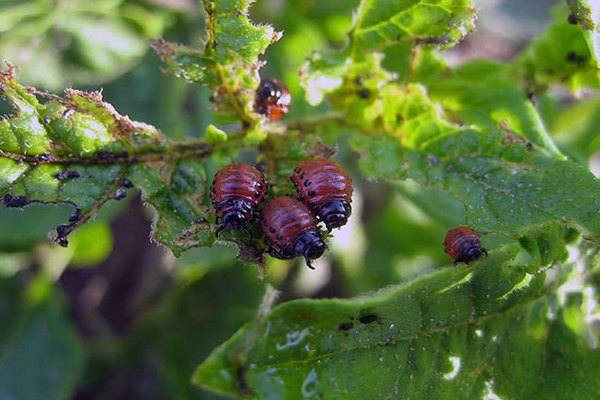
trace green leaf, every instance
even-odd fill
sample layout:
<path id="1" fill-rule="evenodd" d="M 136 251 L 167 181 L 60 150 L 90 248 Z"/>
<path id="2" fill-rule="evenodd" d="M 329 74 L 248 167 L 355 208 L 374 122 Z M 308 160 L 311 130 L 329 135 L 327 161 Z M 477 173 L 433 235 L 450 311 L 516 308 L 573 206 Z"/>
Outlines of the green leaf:
<path id="1" fill-rule="evenodd" d="M 235 335 L 211 354 L 198 368 L 193 378 L 194 382 L 210 389 L 243 398 L 263 399 L 286 398 L 325 398 L 329 399 L 362 398 L 482 398 L 486 396 L 504 398 L 545 398 L 566 395 L 594 397 L 600 388 L 595 376 L 600 365 L 600 352 L 585 338 L 591 328 L 582 322 L 581 299 L 568 292 L 564 300 L 557 298 L 554 291 L 561 281 L 551 281 L 543 271 L 531 274 L 518 267 L 506 265 L 518 254 L 517 246 L 512 245 L 495 252 L 471 267 L 445 269 L 379 293 L 351 300 L 298 300 L 282 304 L 239 330 Z M 555 267 L 558 276 L 567 275 L 570 268 Z"/>
<path id="2" fill-rule="evenodd" d="M 426 44 L 435 44 L 450 47 L 464 37 L 466 33 L 474 29 L 474 23 L 476 12 L 470 0 L 393 0 L 389 1 L 381 0 L 363 0 L 356 14 L 354 26 L 350 34 L 351 45 L 354 53 L 366 50 L 378 50 L 393 43 L 408 41 Z"/>
<path id="3" fill-rule="evenodd" d="M 138 164 L 131 166 L 128 176 L 141 187 L 143 199 L 153 205 L 157 209 L 156 217 L 153 223 L 153 239 L 171 248 L 177 257 L 182 251 L 195 246 L 211 246 L 215 241 L 212 225 L 199 230 L 192 235 L 186 235 L 186 229 L 191 227 L 197 219 L 208 215 L 202 206 L 201 201 L 206 183 L 206 176 L 201 163 L 195 160 L 180 160 L 176 164 L 160 169 L 147 165 Z"/>
<path id="4" fill-rule="evenodd" d="M 253 305 L 259 302 L 263 284 L 255 278 L 255 271 L 244 267 L 241 263 L 234 261 L 234 255 L 227 251 L 227 256 L 219 260 L 207 259 L 202 262 L 205 266 L 193 265 L 183 273 L 177 274 L 172 287 L 160 304 L 144 314 L 131 329 L 132 333 L 122 347 L 125 351 L 117 364 L 113 364 L 121 371 L 134 369 L 140 371 L 148 368 L 148 356 L 157 361 L 152 367 L 156 383 L 152 398 L 203 399 L 213 399 L 190 384 L 190 377 L 199 361 L 208 356 L 213 349 L 225 340 L 241 325 L 252 318 L 254 314 Z M 194 252 L 197 260 L 205 255 L 205 250 L 214 255 L 216 249 L 222 250 L 227 248 L 219 247 L 214 249 L 205 249 L 201 252 Z M 107 378 L 116 384 L 120 379 L 113 369 Z M 101 390 L 110 398 L 110 385 L 105 385 Z M 215 273 L 203 274 L 209 267 L 213 272 L 216 263 L 220 269 Z M 227 309 L 227 318 L 222 314 Z M 107 354 L 99 354 L 103 359 Z"/>
<path id="5" fill-rule="evenodd" d="M 600 70 L 595 59 L 592 55 L 582 27 L 569 24 L 567 13 L 564 8 L 560 7 L 553 11 L 555 21 L 549 27 L 544 34 L 529 44 L 522 52 L 515 64 L 515 72 L 526 88 L 535 92 L 547 89 L 552 84 L 559 83 L 574 91 L 583 88 L 600 88 Z"/>
<path id="6" fill-rule="evenodd" d="M 66 3 L 55 3 L 44 1 L 23 0 L 19 2 L 1 2 L 0 11 L 0 54 L 14 63 L 22 66 L 21 77 L 27 83 L 54 90 L 60 89 L 72 85 L 85 85 L 107 81 L 123 73 L 137 63 L 148 50 L 148 37 L 160 35 L 167 26 L 172 16 L 163 10 L 146 5 L 129 4 L 125 2 L 109 0 L 85 1 Z"/>
<path id="7" fill-rule="evenodd" d="M 72 396 L 84 366 L 84 347 L 75 329 L 68 320 L 68 311 L 66 306 L 54 291 L 51 282 L 38 278 L 24 291 L 15 280 L 0 279 L 0 326 L 0 398 L 7 399 L 31 400 L 38 399 L 61 400 Z"/>
<path id="8" fill-rule="evenodd" d="M 73 248 L 73 253 L 71 257 L 70 263 L 76 265 L 97 265 L 106 259 L 110 253 L 113 247 L 113 237 L 108 223 L 101 221 L 95 221 L 84 226 L 75 233 L 71 244 Z"/>
<path id="9" fill-rule="evenodd" d="M 600 97 L 592 97 L 573 104 L 556 115 L 551 128 L 553 136 L 558 143 L 571 149 L 576 151 L 584 156 L 586 160 L 595 153 L 600 150 L 600 137 L 598 133 L 600 130 Z"/>
<path id="10" fill-rule="evenodd" d="M 381 68 L 381 54 L 374 52 L 398 43 L 411 43 L 409 47 L 402 50 L 402 54 L 410 54 L 410 48 L 418 48 L 417 44 L 435 44 L 446 48 L 455 44 L 474 28 L 475 11 L 470 0 L 413 0 L 409 1 L 393 0 L 389 1 L 371 0 L 363 0 L 357 12 L 347 48 L 341 51 L 332 53 L 316 52 L 307 61 L 302 76 L 307 99 L 313 106 L 323 100 L 324 95 L 330 94 L 335 109 L 345 109 L 348 115 L 353 115 L 352 108 L 355 103 L 363 103 L 377 96 L 378 89 L 387 81 L 392 80 L 395 76 Z"/>
<path id="11" fill-rule="evenodd" d="M 66 203 L 74 207 L 71 216 L 51 234 L 53 240 L 63 245 L 67 244 L 67 235 L 94 216 L 110 200 L 123 198 L 132 184 L 142 190 L 144 200 L 153 205 L 157 212 L 153 236 L 158 242 L 170 247 L 177 254 L 193 245 L 211 245 L 214 240 L 211 225 L 198 232 L 192 244 L 186 240 L 190 237 L 180 240 L 197 219 L 207 217 L 203 194 L 206 179 L 201 160 L 210 156 L 214 148 L 202 141 L 174 143 L 152 126 L 136 122 L 118 114 L 110 104 L 104 102 L 99 92 L 88 93 L 67 89 L 68 99 L 37 92 L 34 88 L 26 88 L 16 82 L 12 67 L 0 75 L 2 95 L 7 97 L 16 110 L 14 117 L 0 121 L 0 194 L 7 206 L 21 208 L 32 203 Z M 240 137 L 220 145 L 239 145 Z M 47 101 L 39 101 L 36 94 Z"/>
<path id="12" fill-rule="evenodd" d="M 467 221 L 477 230 L 499 232 L 512 236 L 520 236 L 530 229 L 549 222 L 571 223 L 595 238 L 600 230 L 599 197 L 600 183 L 587 169 L 572 161 L 557 157 L 553 152 L 529 143 L 522 137 L 498 128 L 479 130 L 457 126 L 446 121 L 441 110 L 428 100 L 422 87 L 410 84 L 404 91 L 390 90 L 392 102 L 378 110 L 373 116 L 378 122 L 390 116 L 395 119 L 389 123 L 390 135 L 356 135 L 352 141 L 352 146 L 363 155 L 360 164 L 362 173 L 367 177 L 393 180 L 410 178 L 422 184 L 436 186 L 449 192 L 464 203 L 468 214 Z M 403 122 L 395 127 L 397 118 Z"/>
<path id="13" fill-rule="evenodd" d="M 600 4 L 592 0 L 567 0 L 567 3 L 576 20 L 581 27 L 590 52 L 597 68 L 600 68 Z"/>
<path id="14" fill-rule="evenodd" d="M 440 102 L 446 113 L 451 115 L 459 122 L 465 125 L 474 125 L 481 128 L 493 127 L 501 124 L 507 129 L 539 146 L 542 146 L 559 156 L 561 155 L 549 135 L 533 103 L 527 97 L 521 88 L 509 80 L 509 65 L 480 60 L 467 63 L 455 69 L 445 71 L 444 75 L 429 85 L 429 93 L 432 100 Z"/>
<path id="15" fill-rule="evenodd" d="M 207 17 L 207 36 L 204 50 L 198 50 L 170 43 L 160 39 L 153 40 L 152 46 L 174 75 L 193 83 L 210 86 L 214 93 L 215 111 L 221 120 L 244 121 L 256 130 L 259 123 L 258 116 L 253 113 L 252 106 L 255 91 L 260 81 L 258 74 L 260 66 L 258 58 L 270 44 L 279 39 L 281 33 L 277 32 L 269 25 L 252 25 L 247 16 L 249 7 L 253 0 L 204 0 L 203 4 Z"/>

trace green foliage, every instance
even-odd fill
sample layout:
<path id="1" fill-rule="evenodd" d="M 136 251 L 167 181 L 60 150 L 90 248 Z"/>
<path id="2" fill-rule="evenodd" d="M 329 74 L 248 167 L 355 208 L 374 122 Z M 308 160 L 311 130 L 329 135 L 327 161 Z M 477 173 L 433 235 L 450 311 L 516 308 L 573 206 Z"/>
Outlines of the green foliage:
<path id="1" fill-rule="evenodd" d="M 44 398 L 60 400 L 72 395 L 84 363 L 84 349 L 80 338 L 67 318 L 67 312 L 64 302 L 55 291 L 50 282 L 40 277 L 26 289 L 20 288 L 18 283 L 4 278 L 0 278 L 0 323 L 2 327 L 0 331 L 0 398 L 37 399 L 42 393 Z"/>
<path id="2" fill-rule="evenodd" d="M 258 86 L 260 80 L 258 74 L 260 66 L 258 58 L 272 42 L 277 41 L 281 34 L 268 25 L 258 26 L 251 24 L 247 16 L 248 10 L 251 0 L 231 0 L 219 1 L 203 0 L 204 9 L 207 15 L 207 36 L 203 51 L 168 43 L 161 39 L 153 41 L 153 47 L 167 64 L 171 73 L 190 82 L 208 86 L 213 90 L 216 107 L 215 120 L 225 123 L 239 120 L 249 125 L 248 137 L 251 141 L 264 139 L 257 116 L 252 113 L 252 104 L 255 90 Z"/>
<path id="3" fill-rule="evenodd" d="M 168 37 L 192 42 L 205 31 L 200 49 L 156 39 L 151 43 L 173 77 L 157 79 L 142 68 L 131 72 L 135 79 L 114 82 L 106 92 L 128 97 L 118 108 L 104 101 L 101 93 L 67 89 L 64 98 L 19 83 L 13 65 L 0 73 L 0 91 L 14 110 L 0 122 L 0 196 L 9 209 L 1 211 L 0 251 L 0 274 L 31 282 L 22 290 L 15 279 L 0 281 L 0 321 L 8 329 L 0 331 L 0 397 L 63 398 L 71 394 L 83 364 L 81 344 L 65 319 L 62 301 L 43 276 L 57 278 L 67 265 L 89 265 L 105 260 L 113 240 L 104 217 L 81 227 L 137 189 L 153 210 L 152 238 L 182 258 L 171 262 L 175 290 L 136 324 L 126 340 L 103 336 L 108 353 L 93 349 L 93 365 L 127 360 L 129 367 L 158 359 L 152 370 L 160 377 L 156 397 L 206 398 L 187 382 L 195 365 L 208 355 L 193 375 L 193 382 L 215 392 L 241 398 L 593 398 L 598 396 L 597 303 L 600 227 L 600 183 L 587 166 L 598 147 L 598 99 L 592 96 L 564 107 L 548 89 L 559 84 L 579 93 L 600 87 L 598 11 L 592 1 L 570 1 L 553 11 L 555 20 L 511 62 L 476 60 L 453 66 L 440 51 L 458 44 L 474 27 L 476 12 L 469 0 L 378 0 L 315 2 L 281 2 L 282 15 L 270 3 L 260 2 L 252 10 L 253 20 L 269 21 L 287 33 L 284 37 L 271 26 L 252 23 L 249 18 L 251 0 L 203 0 L 205 23 Z M 296 270 L 264 256 L 265 240 L 256 221 L 250 221 L 251 240 L 245 232 L 224 230 L 218 239 L 207 188 L 217 170 L 233 161 L 260 162 L 270 183 L 266 199 L 295 192 L 288 177 L 299 162 L 311 157 L 331 157 L 335 157 L 353 176 L 355 191 L 353 218 L 345 229 L 325 234 L 330 248 L 318 269 L 333 272 L 328 288 L 338 296 L 390 287 L 349 300 L 293 300 L 274 306 L 274 292 L 268 289 L 257 316 L 226 341 L 226 336 L 248 319 L 259 289 L 254 270 L 233 262 L 233 253 L 222 246 L 183 253 L 191 248 L 236 243 L 241 260 L 262 266 L 261 277 L 283 289 L 284 301 L 296 296 Z M 93 76 L 104 79 L 144 53 L 136 31 L 158 35 L 174 15 L 162 9 L 144 22 L 131 14 L 147 8 L 134 2 L 105 1 L 103 17 L 93 20 L 83 1 L 67 11 L 60 7 L 48 28 L 76 12 L 83 18 L 58 24 L 81 49 L 78 65 L 102 72 Z M 294 95 L 292 117 L 273 124 L 253 111 L 255 92 L 265 60 L 271 74 L 284 78 Z M 466 266 L 438 268 L 449 261 L 441 246 L 446 229 L 465 224 L 481 232 L 489 256 Z M 52 12 L 33 1 L 9 6 L 0 34 L 21 44 L 18 34 Z M 50 376 L 42 367 L 35 370 L 36 385 L 28 385 L 12 365 L 51 365 L 59 349 L 62 357 Z M 105 42 L 88 39 L 117 21 L 112 31 L 127 48 L 117 52 Z M 145 115 L 167 132 L 123 115 L 139 103 Z M 51 226 L 50 239 L 68 249 L 46 246 L 30 252 Z M 154 294 L 143 293 L 134 298 L 135 307 Z M 197 92 L 184 86 L 186 81 L 205 87 Z M 40 265 L 40 272 L 32 275 L 28 264 Z"/>
<path id="4" fill-rule="evenodd" d="M 588 48 L 596 67 L 600 69 L 600 6 L 598 3 L 591 0 L 566 0 L 569 8 L 578 24 L 581 26 Z"/>
<path id="5" fill-rule="evenodd" d="M 402 137 L 384 136 L 375 141 L 368 135 L 356 135 L 352 142 L 353 146 L 362 153 L 361 168 L 364 175 L 375 178 L 396 179 L 410 178 L 426 185 L 435 185 L 449 191 L 456 197 L 462 200 L 467 210 L 469 223 L 478 229 L 484 231 L 502 232 L 512 236 L 519 236 L 534 226 L 553 221 L 572 222 L 591 235 L 596 235 L 600 228 L 600 220 L 597 211 L 600 207 L 596 194 L 600 189 L 599 182 L 588 170 L 573 162 L 559 158 L 544 148 L 539 148 L 521 137 L 499 128 L 482 130 L 465 129 L 446 122 L 435 107 L 425 96 L 423 89 L 417 86 L 408 86 L 403 93 L 399 91 L 394 97 L 394 115 L 403 121 L 399 131 Z M 560 189 L 569 184 L 568 194 Z M 551 180 L 545 175 L 553 171 Z"/>
<path id="6" fill-rule="evenodd" d="M 377 294 L 353 300 L 300 300 L 282 304 L 244 327 L 214 352 L 196 371 L 194 381 L 224 393 L 251 398 L 301 398 L 309 397 L 334 399 L 357 398 L 415 397 L 420 398 L 457 398 L 469 393 L 469 397 L 478 398 L 489 395 L 511 398 L 560 398 L 566 394 L 587 397 L 599 391 L 595 376 L 600 354 L 584 337 L 585 324 L 570 325 L 575 320 L 582 321 L 581 298 L 569 291 L 562 300 L 554 293 L 569 274 L 570 267 L 566 265 L 556 271 L 559 275 L 549 279 L 545 272 L 527 273 L 523 266 L 508 266 L 519 250 L 513 244 L 495 252 L 475 267 L 442 270 Z M 569 355 L 555 353 L 568 348 Z"/>
<path id="7" fill-rule="evenodd" d="M 80 85 L 109 80 L 130 68 L 144 55 L 149 48 L 147 38 L 160 35 L 173 19 L 172 13 L 142 4 L 134 4 L 130 2 L 107 0 L 92 1 L 58 2 L 42 0 L 4 1 L 0 7 L 0 53 L 14 63 L 23 66 L 22 78 L 29 83 L 56 90 L 71 85 Z M 104 36 L 107 40 L 97 40 Z"/>
<path id="8" fill-rule="evenodd" d="M 350 44 L 353 54 L 363 51 L 378 50 L 395 42 L 408 41 L 447 46 L 455 43 L 464 37 L 467 32 L 473 29 L 476 12 L 472 5 L 470 0 L 422 0 L 398 2 L 376 0 L 362 1 L 357 13 L 354 25 L 350 33 Z"/>
<path id="9" fill-rule="evenodd" d="M 596 111 L 600 109 L 600 98 L 596 97 L 592 97 L 584 101 L 575 103 L 557 115 L 552 125 L 553 134 L 557 142 L 582 155 L 586 159 L 596 153 L 600 148 L 600 137 L 597 135 L 600 128 L 600 114 Z"/>
<path id="10" fill-rule="evenodd" d="M 194 221 L 206 214 L 199 204 L 206 178 L 199 160 L 210 155 L 212 149 L 208 144 L 194 143 L 190 145 L 173 143 L 152 126 L 135 122 L 118 114 L 109 104 L 103 102 L 99 92 L 90 93 L 68 90 L 68 99 L 50 97 L 48 102 L 39 102 L 35 95 L 36 91 L 16 83 L 12 68 L 2 74 L 2 92 L 11 102 L 17 112 L 15 116 L 1 122 L 0 165 L 3 172 L 0 184 L 0 195 L 7 195 L 14 200 L 6 202 L 8 206 L 21 207 L 33 202 L 71 204 L 76 208 L 67 223 L 60 226 L 53 235 L 55 241 L 65 245 L 66 235 L 93 217 L 103 205 L 125 190 L 123 179 L 129 179 L 141 188 L 145 200 L 158 210 L 156 240 L 169 246 L 176 252 L 187 246 L 177 240 Z M 210 244 L 213 233 L 202 234 L 202 243 Z M 193 160 L 180 160 L 184 158 L 196 158 Z"/>
<path id="11" fill-rule="evenodd" d="M 559 8 L 554 11 L 555 21 L 551 24 L 544 34 L 528 45 L 515 65 L 517 74 L 527 88 L 535 92 L 546 90 L 550 84 L 561 83 L 571 90 L 576 90 L 587 87 L 600 88 L 600 73 L 598 69 L 598 56 L 597 47 L 592 44 L 597 40 L 598 32 L 589 28 L 592 19 L 588 17 L 579 20 L 580 26 L 568 23 L 568 14 L 564 8 Z M 579 4 L 577 15 L 581 13 L 588 15 L 582 0 L 567 1 L 570 5 Z"/>

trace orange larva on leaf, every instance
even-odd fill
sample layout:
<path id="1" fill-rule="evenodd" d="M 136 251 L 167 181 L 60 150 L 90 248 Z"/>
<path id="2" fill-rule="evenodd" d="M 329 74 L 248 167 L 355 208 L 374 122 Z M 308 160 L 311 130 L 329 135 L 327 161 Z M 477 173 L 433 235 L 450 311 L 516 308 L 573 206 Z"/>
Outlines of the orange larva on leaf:
<path id="1" fill-rule="evenodd" d="M 291 96 L 288 88 L 282 81 L 273 78 L 273 79 L 262 79 L 256 92 L 254 109 L 256 113 L 267 116 L 271 122 L 281 119 L 288 111 L 291 104 Z"/>
<path id="2" fill-rule="evenodd" d="M 480 234 L 469 227 L 463 226 L 459 226 L 447 231 L 444 241 L 444 250 L 454 261 L 454 263 L 463 262 L 467 264 L 479 258 L 483 254 L 487 255 L 486 249 L 482 248 Z"/>

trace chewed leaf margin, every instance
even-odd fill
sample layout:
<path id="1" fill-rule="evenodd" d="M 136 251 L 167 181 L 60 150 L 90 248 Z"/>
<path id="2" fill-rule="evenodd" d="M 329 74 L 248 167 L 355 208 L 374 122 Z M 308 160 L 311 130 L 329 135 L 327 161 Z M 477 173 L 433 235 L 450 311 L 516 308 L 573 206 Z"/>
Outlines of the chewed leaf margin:
<path id="1" fill-rule="evenodd" d="M 261 118 L 253 112 L 254 93 L 260 82 L 259 70 L 263 63 L 257 58 L 266 50 L 269 45 L 278 40 L 282 34 L 269 25 L 253 25 L 248 18 L 248 9 L 254 1 L 248 0 L 203 0 L 207 32 L 206 42 L 203 49 L 195 49 L 158 39 L 152 40 L 152 46 L 168 67 L 169 72 L 192 83 L 208 86 L 213 92 L 211 99 L 214 105 L 214 120 L 226 123 L 240 121 L 246 128 L 248 139 L 255 142 L 264 140 L 265 134 L 261 126 Z"/>
<path id="2" fill-rule="evenodd" d="M 158 242 L 170 248 L 177 255 L 188 248 L 196 246 L 211 246 L 215 241 L 214 226 L 207 221 L 215 219 L 205 199 L 206 176 L 203 163 L 214 151 L 243 147 L 243 136 L 239 133 L 230 135 L 226 142 L 210 145 L 201 140 L 175 143 L 153 126 L 129 120 L 128 116 L 121 116 L 109 103 L 105 103 L 100 92 L 85 92 L 68 89 L 64 98 L 21 85 L 17 82 L 14 67 L 9 64 L 8 70 L 0 71 L 0 94 L 8 99 L 15 109 L 15 115 L 0 121 L 0 195 L 6 207 L 21 208 L 38 203 L 60 204 L 65 203 L 74 206 L 69 219 L 50 232 L 49 239 L 63 246 L 68 245 L 68 235 L 95 216 L 108 201 L 124 199 L 132 187 L 142 190 L 142 199 L 156 209 L 152 237 Z M 237 242 L 235 234 L 221 241 Z"/>

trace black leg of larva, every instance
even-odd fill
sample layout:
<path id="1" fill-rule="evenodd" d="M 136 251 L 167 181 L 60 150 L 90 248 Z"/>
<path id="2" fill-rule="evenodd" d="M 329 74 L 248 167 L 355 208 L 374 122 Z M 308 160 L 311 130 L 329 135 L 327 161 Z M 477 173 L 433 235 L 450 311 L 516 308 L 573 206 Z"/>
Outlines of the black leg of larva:
<path id="1" fill-rule="evenodd" d="M 306 264 L 310 269 L 314 270 L 316 269 L 312 266 L 310 258 L 306 257 L 305 258 Z"/>
<path id="2" fill-rule="evenodd" d="M 226 228 L 226 226 L 224 225 L 220 225 L 215 231 L 215 237 L 218 238 L 219 234 L 219 232 Z"/>
<path id="3" fill-rule="evenodd" d="M 252 241 L 253 235 L 252 237 L 252 232 L 249 230 L 247 226 L 243 226 L 243 231 L 249 235 L 250 241 Z"/>
<path id="4" fill-rule="evenodd" d="M 486 257 L 488 257 L 488 253 L 486 249 L 483 248 L 481 249 L 483 253 L 484 253 Z"/>

